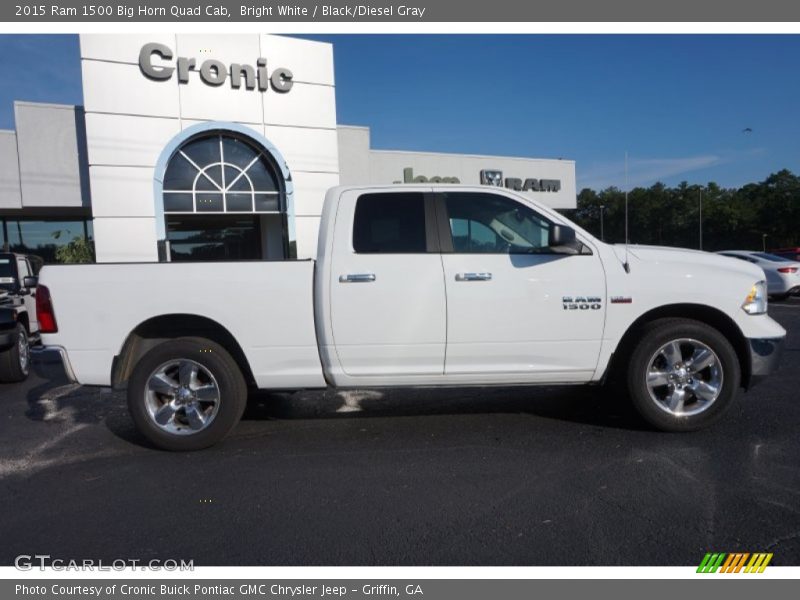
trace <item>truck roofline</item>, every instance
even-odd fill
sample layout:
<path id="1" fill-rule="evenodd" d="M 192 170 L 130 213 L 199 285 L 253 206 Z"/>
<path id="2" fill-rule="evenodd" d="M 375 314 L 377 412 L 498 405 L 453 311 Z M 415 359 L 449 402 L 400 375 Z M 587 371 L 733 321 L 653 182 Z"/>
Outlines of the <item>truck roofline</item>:
<path id="1" fill-rule="evenodd" d="M 333 187 L 328 190 L 327 194 L 338 194 L 348 191 L 373 191 L 386 189 L 408 191 L 425 191 L 429 192 L 436 188 L 445 188 L 457 191 L 476 191 L 483 192 L 492 191 L 496 192 L 501 191 L 512 191 L 505 188 L 494 186 L 478 184 L 454 184 L 438 182 L 429 182 L 425 183 L 402 183 L 371 185 L 367 184 L 359 185 L 342 185 Z"/>

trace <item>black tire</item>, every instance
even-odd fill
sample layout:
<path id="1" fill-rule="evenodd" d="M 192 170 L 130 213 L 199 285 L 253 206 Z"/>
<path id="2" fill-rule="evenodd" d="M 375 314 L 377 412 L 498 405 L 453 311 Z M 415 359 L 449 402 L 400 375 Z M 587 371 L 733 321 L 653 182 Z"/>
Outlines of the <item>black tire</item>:
<path id="1" fill-rule="evenodd" d="M 649 424 L 659 430 L 670 432 L 692 431 L 708 427 L 720 418 L 734 403 L 738 395 L 741 379 L 741 369 L 737 355 L 732 345 L 721 332 L 701 322 L 688 319 L 671 319 L 657 320 L 645 326 L 631 354 L 626 377 L 627 391 L 633 406 L 641 417 Z M 722 382 L 717 396 L 701 413 L 690 415 L 677 415 L 660 406 L 650 393 L 647 382 L 647 375 L 656 352 L 669 342 L 681 339 L 696 340 L 711 349 L 718 359 L 716 363 L 721 370 Z"/>
<path id="2" fill-rule="evenodd" d="M 13 333 L 14 339 L 17 340 L 10 348 L 0 353 L 0 382 L 7 383 L 20 382 L 25 380 L 29 374 L 30 366 L 30 352 L 29 339 L 25 327 L 18 322 Z"/>
<path id="3" fill-rule="evenodd" d="M 218 344 L 204 338 L 183 337 L 161 343 L 142 357 L 132 372 L 128 385 L 127 395 L 129 412 L 139 431 L 158 448 L 171 451 L 192 451 L 207 448 L 221 441 L 239 421 L 245 409 L 247 398 L 247 386 L 240 369 L 228 352 Z M 180 434 L 167 431 L 156 423 L 149 411 L 146 394 L 149 378 L 161 365 L 181 359 L 197 363 L 213 375 L 219 390 L 219 403 L 216 414 L 206 427 L 198 431 Z"/>

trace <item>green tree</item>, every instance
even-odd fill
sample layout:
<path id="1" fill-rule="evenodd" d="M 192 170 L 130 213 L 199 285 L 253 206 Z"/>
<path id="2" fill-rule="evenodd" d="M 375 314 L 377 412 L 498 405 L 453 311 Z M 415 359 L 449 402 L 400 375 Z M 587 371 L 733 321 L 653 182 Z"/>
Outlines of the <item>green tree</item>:
<path id="1" fill-rule="evenodd" d="M 77 263 L 91 263 L 95 262 L 94 248 L 92 243 L 83 236 L 75 236 L 66 244 L 57 247 L 55 251 L 56 260 L 60 263 L 70 264 Z M 63 233 L 59 230 L 52 234 L 55 239 L 59 239 Z"/>
<path id="2" fill-rule="evenodd" d="M 636 244 L 649 244 L 696 248 L 700 246 L 700 199 L 702 194 L 702 207 L 703 249 L 712 251 L 726 249 L 761 249 L 766 233 L 767 247 L 800 246 L 800 177 L 785 169 L 770 175 L 762 182 L 748 184 L 738 189 L 726 189 L 713 182 L 702 185 L 683 182 L 671 188 L 659 182 L 647 188 L 639 187 L 629 190 L 629 242 Z M 595 235 L 600 236 L 600 207 L 603 206 L 605 240 L 612 243 L 624 243 L 625 193 L 612 187 L 599 191 L 586 188 L 578 194 L 576 209 L 569 214 L 575 222 Z"/>

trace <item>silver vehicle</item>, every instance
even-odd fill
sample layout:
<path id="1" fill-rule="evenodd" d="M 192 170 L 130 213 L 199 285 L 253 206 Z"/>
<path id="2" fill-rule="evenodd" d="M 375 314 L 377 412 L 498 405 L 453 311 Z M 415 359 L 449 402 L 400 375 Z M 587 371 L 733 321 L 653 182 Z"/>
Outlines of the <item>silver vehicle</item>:
<path id="1" fill-rule="evenodd" d="M 784 299 L 793 294 L 800 292 L 800 263 L 777 255 L 764 252 L 731 250 L 718 252 L 720 254 L 750 262 L 762 268 L 765 273 L 769 295 L 777 299 Z"/>

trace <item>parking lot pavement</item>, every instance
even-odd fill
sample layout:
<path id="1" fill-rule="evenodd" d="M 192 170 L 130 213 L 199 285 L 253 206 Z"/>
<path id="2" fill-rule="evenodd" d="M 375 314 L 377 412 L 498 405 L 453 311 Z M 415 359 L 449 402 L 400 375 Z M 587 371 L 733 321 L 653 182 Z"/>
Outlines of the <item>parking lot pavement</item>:
<path id="1" fill-rule="evenodd" d="M 134 430 L 121 394 L 71 385 L 50 365 L 48 378 L 33 376 L 24 384 L 0 386 L 0 564 L 12 564 L 18 554 L 45 554 L 64 559 L 192 559 L 196 565 L 461 565 L 697 565 L 706 551 L 774 552 L 773 565 L 800 565 L 800 407 L 797 374 L 800 370 L 800 300 L 771 304 L 770 313 L 790 331 L 781 371 L 741 398 L 722 423 L 710 430 L 687 434 L 663 434 L 647 430 L 626 410 L 594 388 L 421 390 L 397 392 L 310 393 L 253 397 L 245 419 L 222 445 L 199 453 L 175 454 L 152 450 Z"/>

